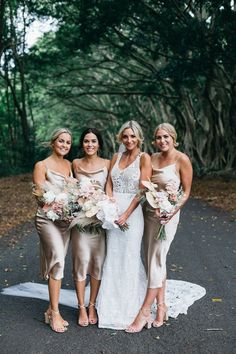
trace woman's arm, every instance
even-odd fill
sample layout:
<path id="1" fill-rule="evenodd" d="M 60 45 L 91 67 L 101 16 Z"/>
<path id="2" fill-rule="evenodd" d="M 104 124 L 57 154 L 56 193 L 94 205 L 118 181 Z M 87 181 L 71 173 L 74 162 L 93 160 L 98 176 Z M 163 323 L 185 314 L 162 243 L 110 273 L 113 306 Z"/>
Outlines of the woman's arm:
<path id="1" fill-rule="evenodd" d="M 105 159 L 105 165 L 108 171 L 109 171 L 111 163 L 111 161 L 107 159 Z"/>
<path id="2" fill-rule="evenodd" d="M 79 159 L 74 159 L 72 162 L 72 169 L 73 175 L 76 179 L 76 172 L 78 168 L 78 163 Z"/>
<path id="3" fill-rule="evenodd" d="M 112 158 L 111 162 L 110 160 L 109 163 L 109 169 L 108 176 L 105 188 L 105 191 L 108 196 L 111 197 L 113 196 L 113 188 L 111 176 L 111 171 L 117 159 L 118 155 L 117 152 Z"/>
<path id="4" fill-rule="evenodd" d="M 140 159 L 140 187 L 143 188 L 141 180 L 147 180 L 151 177 L 152 169 L 151 164 L 151 160 L 149 155 L 145 153 L 143 153 Z M 124 213 L 123 212 L 117 221 L 117 223 L 121 226 L 125 224 L 128 218 L 138 205 L 140 201 L 140 198 L 137 196 L 135 196 L 132 200 L 129 206 Z"/>
<path id="5" fill-rule="evenodd" d="M 152 169 L 151 158 L 147 153 L 143 153 L 140 160 L 140 188 L 144 188 L 144 186 L 142 184 L 143 179 L 145 181 L 146 181 L 150 179 L 152 174 Z"/>
<path id="6" fill-rule="evenodd" d="M 185 204 L 188 199 L 190 195 L 191 188 L 193 175 L 193 171 L 191 163 L 187 155 L 183 154 L 180 160 L 180 166 L 179 170 L 181 183 L 183 191 L 183 194 L 180 200 L 177 204 L 176 207 L 177 211 Z"/>
<path id="7" fill-rule="evenodd" d="M 33 172 L 33 183 L 37 186 L 39 186 L 46 182 L 46 168 L 43 162 L 44 161 L 40 161 L 36 163 Z"/>
<path id="8" fill-rule="evenodd" d="M 165 218 L 166 219 L 162 219 L 162 224 L 165 224 L 179 211 L 189 198 L 191 189 L 193 174 L 192 165 L 187 155 L 182 153 L 180 158 L 179 161 L 179 171 L 181 184 L 183 192 L 183 193 L 180 199 L 177 203 L 172 213 L 168 214 Z"/>
<path id="9" fill-rule="evenodd" d="M 34 183 L 33 189 L 33 193 L 35 196 L 37 200 L 37 202 L 39 206 L 43 206 L 43 205 L 40 201 L 39 197 L 43 196 L 42 195 L 42 186 L 46 181 L 46 168 L 43 162 L 44 161 L 40 161 L 36 163 L 33 172 L 33 185 Z"/>

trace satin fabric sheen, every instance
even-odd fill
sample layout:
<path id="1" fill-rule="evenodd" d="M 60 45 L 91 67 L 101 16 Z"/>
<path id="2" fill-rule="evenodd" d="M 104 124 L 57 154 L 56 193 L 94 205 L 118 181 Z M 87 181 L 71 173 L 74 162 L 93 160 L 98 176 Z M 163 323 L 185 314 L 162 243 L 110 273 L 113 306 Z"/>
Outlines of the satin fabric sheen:
<path id="1" fill-rule="evenodd" d="M 64 221 L 57 220 L 53 222 L 53 221 L 46 218 L 43 210 L 39 207 L 37 211 L 35 220 L 35 224 L 40 240 L 40 268 L 42 277 L 46 279 L 50 277 L 54 279 L 58 280 L 62 279 L 64 275 L 64 271 L 65 257 L 68 249 L 70 238 L 70 233 L 68 229 L 69 224 Z M 65 180 L 65 176 L 57 172 L 47 169 L 46 172 L 46 179 L 51 183 L 57 185 L 62 185 Z"/>
<path id="2" fill-rule="evenodd" d="M 146 270 L 148 278 L 148 288 L 158 288 L 162 287 L 162 283 L 166 278 L 166 259 L 171 243 L 173 240 L 178 226 L 180 213 L 178 211 L 165 226 L 166 238 L 165 240 L 155 239 L 161 226 L 158 219 L 155 216 L 155 210 L 146 202 L 144 206 L 144 249 Z M 151 181 L 158 185 L 158 190 L 164 190 L 167 182 L 174 180 L 179 186 L 180 180 L 176 172 L 176 164 L 172 164 L 160 169 L 153 169 Z"/>
<path id="3" fill-rule="evenodd" d="M 82 281 L 86 279 L 86 275 L 89 275 L 98 280 L 102 279 L 101 278 L 102 272 L 102 267 L 104 262 L 105 254 L 105 232 L 98 234 L 93 234 L 86 232 L 80 233 L 76 225 L 72 228 L 71 235 L 72 248 L 73 270 L 73 276 L 76 281 Z M 87 172 L 79 166 L 76 172 L 75 170 L 75 176 L 79 181 L 85 178 L 89 178 L 100 183 L 102 189 L 104 189 L 107 177 L 108 171 L 106 167 L 93 172 Z"/>

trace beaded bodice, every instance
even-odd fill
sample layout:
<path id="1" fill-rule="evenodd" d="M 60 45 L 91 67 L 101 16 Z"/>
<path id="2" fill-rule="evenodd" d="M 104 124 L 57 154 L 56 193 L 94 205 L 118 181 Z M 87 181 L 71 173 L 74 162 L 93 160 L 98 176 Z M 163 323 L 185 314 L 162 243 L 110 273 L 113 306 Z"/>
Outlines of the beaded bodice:
<path id="1" fill-rule="evenodd" d="M 119 164 L 122 154 L 123 153 L 119 153 L 115 164 L 112 169 L 111 174 L 112 181 L 113 185 L 113 192 L 120 193 L 126 193 L 135 194 L 137 193 L 139 189 L 140 177 L 140 160 L 141 154 L 139 154 L 136 158 L 130 165 L 123 169 L 119 169 Z"/>

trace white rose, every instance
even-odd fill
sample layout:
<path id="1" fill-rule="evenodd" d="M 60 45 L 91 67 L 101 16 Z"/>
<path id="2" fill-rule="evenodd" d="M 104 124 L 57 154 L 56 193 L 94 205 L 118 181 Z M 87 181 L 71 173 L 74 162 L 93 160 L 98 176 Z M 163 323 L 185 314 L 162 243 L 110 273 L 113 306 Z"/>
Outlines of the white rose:
<path id="1" fill-rule="evenodd" d="M 43 196 L 44 200 L 46 204 L 49 204 L 53 202 L 56 196 L 55 195 L 52 191 L 48 191 L 44 193 Z"/>
<path id="2" fill-rule="evenodd" d="M 49 210 L 46 214 L 47 218 L 53 221 L 60 219 L 59 218 L 59 216 L 54 212 L 50 210 L 50 212 Z"/>
<path id="3" fill-rule="evenodd" d="M 163 199 L 162 201 L 161 199 L 160 206 L 161 211 L 166 211 L 164 212 L 170 213 L 172 211 L 173 207 L 173 205 L 167 200 L 169 199 Z"/>
<path id="4" fill-rule="evenodd" d="M 89 200 L 87 201 L 83 204 L 83 209 L 82 210 L 86 212 L 86 211 L 90 210 L 93 206 L 93 203 Z"/>
<path id="5" fill-rule="evenodd" d="M 64 192 L 60 193 L 55 197 L 55 202 L 62 202 L 63 204 L 67 204 L 68 202 L 68 197 L 67 193 L 62 193 Z"/>
<path id="6" fill-rule="evenodd" d="M 119 226 L 114 221 L 118 219 L 118 212 L 117 205 L 114 203 L 108 200 L 105 200 L 99 203 L 100 210 L 96 215 L 98 219 L 102 221 L 102 227 L 105 229 L 111 229 L 116 228 Z"/>

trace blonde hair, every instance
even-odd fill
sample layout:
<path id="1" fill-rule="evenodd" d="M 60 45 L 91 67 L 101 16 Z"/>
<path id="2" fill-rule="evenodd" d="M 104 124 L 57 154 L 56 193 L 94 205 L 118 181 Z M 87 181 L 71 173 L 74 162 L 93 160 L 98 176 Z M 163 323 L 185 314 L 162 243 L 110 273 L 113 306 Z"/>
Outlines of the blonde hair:
<path id="1" fill-rule="evenodd" d="M 121 143 L 122 143 L 122 139 L 123 133 L 125 129 L 128 129 L 131 128 L 135 135 L 138 140 L 138 147 L 142 147 L 141 146 L 144 140 L 143 132 L 141 127 L 136 121 L 132 120 L 124 123 L 119 130 L 119 131 L 116 137 L 118 142 Z"/>
<path id="2" fill-rule="evenodd" d="M 177 134 L 175 129 L 174 126 L 169 123 L 162 123 L 158 125 L 155 130 L 154 134 L 154 138 L 155 138 L 157 131 L 161 129 L 165 130 L 172 138 L 173 140 L 174 146 L 176 147 L 180 144 L 177 141 Z"/>
<path id="3" fill-rule="evenodd" d="M 45 147 L 52 147 L 52 145 L 59 136 L 60 135 L 64 133 L 66 133 L 70 135 L 72 140 L 72 135 L 71 131 L 67 128 L 57 128 L 52 132 L 51 136 L 50 141 L 44 142 L 41 144 Z"/>

